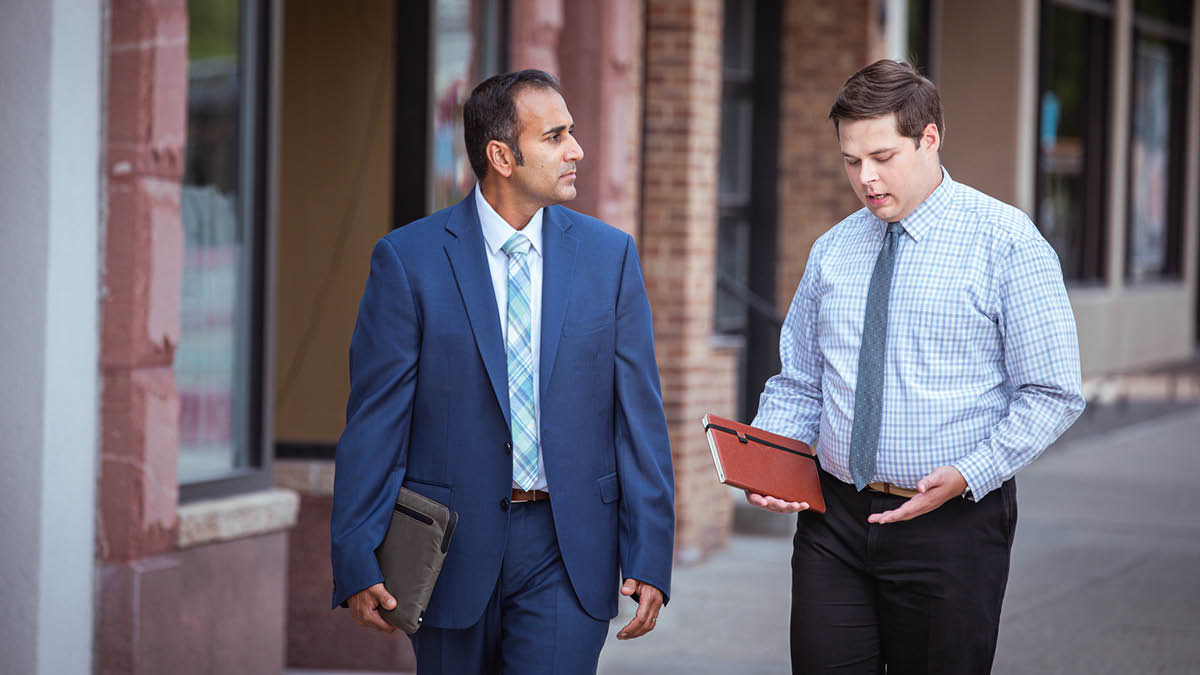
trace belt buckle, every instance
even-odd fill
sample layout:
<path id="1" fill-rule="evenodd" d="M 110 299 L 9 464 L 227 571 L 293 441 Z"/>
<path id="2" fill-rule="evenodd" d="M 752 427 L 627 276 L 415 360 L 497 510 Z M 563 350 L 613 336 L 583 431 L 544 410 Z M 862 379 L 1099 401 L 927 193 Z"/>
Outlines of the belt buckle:
<path id="1" fill-rule="evenodd" d="M 513 488 L 510 503 L 518 503 L 535 502 L 549 499 L 548 494 L 543 491 L 533 490 L 524 490 Z"/>

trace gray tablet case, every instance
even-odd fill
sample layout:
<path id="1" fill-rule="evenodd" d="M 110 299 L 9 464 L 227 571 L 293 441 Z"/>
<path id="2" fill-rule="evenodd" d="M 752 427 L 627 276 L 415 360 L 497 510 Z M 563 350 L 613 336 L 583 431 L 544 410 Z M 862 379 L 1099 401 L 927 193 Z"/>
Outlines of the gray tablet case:
<path id="1" fill-rule="evenodd" d="M 441 569 L 459 516 L 446 506 L 402 486 L 396 501 L 389 529 L 376 554 L 384 579 L 384 585 L 397 602 L 395 610 L 379 609 L 383 619 L 410 635 L 420 628 L 424 612 Z"/>

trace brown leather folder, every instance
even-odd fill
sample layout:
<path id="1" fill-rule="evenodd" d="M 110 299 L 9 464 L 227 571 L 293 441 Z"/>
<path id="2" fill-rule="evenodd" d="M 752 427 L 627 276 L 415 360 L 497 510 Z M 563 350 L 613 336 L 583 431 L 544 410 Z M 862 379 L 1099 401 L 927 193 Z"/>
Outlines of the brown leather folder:
<path id="1" fill-rule="evenodd" d="M 820 485 L 817 459 L 812 449 L 805 443 L 711 414 L 706 414 L 702 420 L 720 483 L 789 501 L 807 502 L 811 511 L 824 514 L 826 508 Z"/>

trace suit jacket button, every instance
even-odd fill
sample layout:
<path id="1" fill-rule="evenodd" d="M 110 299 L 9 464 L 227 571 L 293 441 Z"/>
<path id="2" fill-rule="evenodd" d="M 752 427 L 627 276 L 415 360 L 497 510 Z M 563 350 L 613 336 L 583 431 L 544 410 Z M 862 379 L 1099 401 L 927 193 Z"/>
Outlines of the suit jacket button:
<path id="1" fill-rule="evenodd" d="M 500 500 L 499 506 L 502 511 L 508 511 L 509 507 L 509 499 L 504 498 Z"/>
<path id="2" fill-rule="evenodd" d="M 513 449 L 512 444 L 511 442 L 506 442 L 504 445 L 504 450 L 506 454 L 507 455 L 511 455 Z"/>

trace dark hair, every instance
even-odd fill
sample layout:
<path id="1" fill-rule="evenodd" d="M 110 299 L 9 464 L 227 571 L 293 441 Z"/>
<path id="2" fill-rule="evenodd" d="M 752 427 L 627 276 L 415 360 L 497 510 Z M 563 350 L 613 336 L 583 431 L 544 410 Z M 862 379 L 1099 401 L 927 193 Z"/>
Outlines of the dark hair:
<path id="1" fill-rule="evenodd" d="M 930 123 L 935 123 L 940 135 L 944 135 L 944 114 L 937 87 L 907 63 L 882 59 L 860 70 L 849 78 L 838 93 L 829 114 L 837 131 L 840 121 L 871 119 L 895 113 L 898 134 L 913 139 L 918 146 L 924 128 Z"/>
<path id="2" fill-rule="evenodd" d="M 544 71 L 531 69 L 492 76 L 475 87 L 464 107 L 464 137 L 467 154 L 473 170 L 479 180 L 483 180 L 488 170 L 486 147 L 490 141 L 496 140 L 507 144 L 513 152 L 516 165 L 523 165 L 523 156 L 518 144 L 520 130 L 515 102 L 516 95 L 527 88 L 550 89 L 562 95 L 561 86 L 554 76 Z"/>

